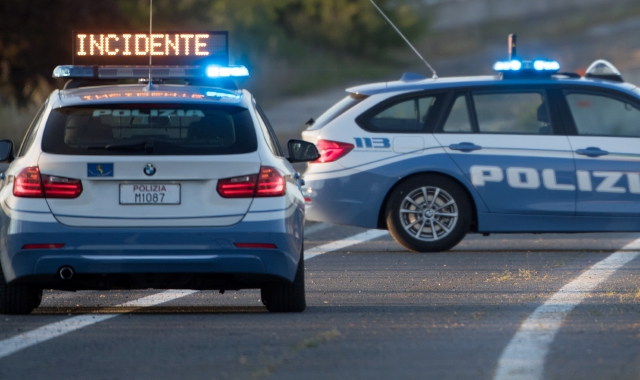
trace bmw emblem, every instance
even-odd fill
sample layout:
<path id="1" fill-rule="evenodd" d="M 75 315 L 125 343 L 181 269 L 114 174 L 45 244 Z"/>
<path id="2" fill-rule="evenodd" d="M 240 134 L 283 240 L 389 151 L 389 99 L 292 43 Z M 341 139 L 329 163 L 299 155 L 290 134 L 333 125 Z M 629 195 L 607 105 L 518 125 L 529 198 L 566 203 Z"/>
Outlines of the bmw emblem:
<path id="1" fill-rule="evenodd" d="M 147 176 L 151 176 L 155 174 L 156 172 L 156 168 L 151 164 L 147 164 L 145 168 L 144 167 L 144 172 Z"/>

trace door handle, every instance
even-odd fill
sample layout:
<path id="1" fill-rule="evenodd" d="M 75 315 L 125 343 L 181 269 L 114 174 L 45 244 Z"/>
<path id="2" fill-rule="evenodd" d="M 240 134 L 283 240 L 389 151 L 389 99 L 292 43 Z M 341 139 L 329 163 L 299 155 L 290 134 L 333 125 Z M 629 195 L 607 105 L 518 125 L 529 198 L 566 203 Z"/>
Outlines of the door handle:
<path id="1" fill-rule="evenodd" d="M 597 157 L 610 154 L 608 153 L 610 152 L 601 149 L 597 147 L 589 147 L 585 149 L 579 149 L 575 151 L 577 154 L 584 155 L 590 157 Z"/>
<path id="2" fill-rule="evenodd" d="M 482 147 L 469 142 L 464 142 L 456 144 L 451 144 L 448 149 L 454 150 L 458 150 L 464 152 L 471 152 L 473 151 L 482 149 Z"/>

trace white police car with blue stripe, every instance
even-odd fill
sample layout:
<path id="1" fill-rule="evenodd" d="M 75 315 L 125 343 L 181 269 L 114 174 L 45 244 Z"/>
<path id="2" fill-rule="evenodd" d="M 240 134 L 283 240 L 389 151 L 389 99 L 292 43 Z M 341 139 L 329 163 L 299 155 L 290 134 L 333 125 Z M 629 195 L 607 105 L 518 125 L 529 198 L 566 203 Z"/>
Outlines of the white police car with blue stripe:
<path id="1" fill-rule="evenodd" d="M 313 144 L 298 140 L 289 141 L 290 158 L 286 160 L 270 124 L 249 91 L 236 89 L 232 76 L 248 76 L 247 68 L 222 66 L 220 62 L 205 67 L 206 59 L 195 66 L 118 66 L 110 52 L 125 51 L 124 37 L 110 34 L 105 48 L 103 34 L 84 33 L 83 41 L 103 41 L 102 50 L 93 46 L 91 51 L 104 53 L 93 58 L 102 66 L 59 66 L 53 77 L 71 79 L 63 90 L 53 92 L 37 115 L 15 157 L 11 140 L 0 141 L 0 159 L 12 162 L 3 177 L 0 193 L 0 278 L 0 313 L 14 314 L 29 313 L 40 304 L 43 289 L 123 289 L 146 288 L 232 289 L 261 288 L 263 302 L 270 311 L 302 311 L 305 307 L 303 249 L 305 208 L 298 175 L 290 163 L 317 159 L 319 155 Z M 199 52 L 215 54 L 200 37 Z M 113 80 L 133 80 L 134 84 L 113 84 Z M 149 74 L 151 82 L 134 83 Z"/>
<path id="2" fill-rule="evenodd" d="M 407 73 L 400 81 L 359 86 L 347 90 L 349 95 L 326 112 L 303 133 L 303 139 L 317 144 L 322 158 L 310 164 L 304 175 L 307 219 L 368 228 L 387 229 L 400 244 L 414 251 L 443 251 L 453 247 L 468 233 L 640 231 L 640 89 L 624 82 L 618 71 L 608 62 L 596 61 L 583 77 L 574 73 L 560 73 L 557 61 L 523 61 L 515 58 L 495 65 L 498 75 L 484 77 L 428 78 Z"/>

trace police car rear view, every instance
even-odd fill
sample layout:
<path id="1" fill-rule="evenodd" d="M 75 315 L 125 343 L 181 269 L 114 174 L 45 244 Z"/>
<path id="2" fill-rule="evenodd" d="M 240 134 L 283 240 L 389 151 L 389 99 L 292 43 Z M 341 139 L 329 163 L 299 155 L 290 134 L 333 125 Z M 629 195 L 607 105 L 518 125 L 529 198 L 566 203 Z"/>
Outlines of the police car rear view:
<path id="1" fill-rule="evenodd" d="M 35 118 L 15 158 L 11 141 L 0 141 L 0 158 L 12 161 L 3 178 L 0 194 L 1 247 L 0 312 L 9 314 L 28 313 L 40 304 L 43 289 L 79 290 L 84 289 L 182 288 L 227 290 L 249 288 L 261 288 L 262 300 L 270 311 L 302 311 L 305 307 L 303 254 L 304 202 L 297 175 L 290 163 L 318 158 L 314 145 L 296 140 L 289 141 L 290 157 L 287 161 L 265 116 L 250 93 L 236 88 L 231 78 L 249 75 L 246 67 L 228 66 L 227 32 L 201 33 L 189 39 L 177 34 L 132 35 L 124 33 L 97 33 L 77 33 L 74 65 L 55 68 L 54 77 L 71 79 L 63 90 L 53 92 Z M 166 60 L 158 66 L 142 67 L 128 51 L 167 52 Z M 117 80 L 134 80 L 134 84 L 116 84 Z"/>
<path id="2" fill-rule="evenodd" d="M 370 228 L 387 229 L 400 244 L 411 250 L 427 252 L 449 250 L 468 233 L 640 231 L 640 89 L 624 82 L 618 71 L 606 61 L 595 62 L 583 77 L 574 73 L 561 73 L 558 62 L 545 60 L 523 61 L 515 56 L 494 66 L 499 75 L 482 77 L 428 78 L 408 73 L 399 81 L 366 85 L 348 89 L 349 95 L 330 109 L 303 133 L 303 139 L 317 144 L 322 158 L 310 164 L 304 175 L 306 183 L 307 217 L 312 220 Z"/>

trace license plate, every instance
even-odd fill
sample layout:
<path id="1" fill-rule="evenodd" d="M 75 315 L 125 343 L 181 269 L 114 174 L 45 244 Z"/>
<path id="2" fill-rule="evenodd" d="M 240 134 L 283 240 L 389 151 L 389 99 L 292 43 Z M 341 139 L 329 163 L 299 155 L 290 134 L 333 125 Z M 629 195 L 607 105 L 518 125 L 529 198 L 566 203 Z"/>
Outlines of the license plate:
<path id="1" fill-rule="evenodd" d="M 181 203 L 181 188 L 179 184 L 120 184 L 120 204 L 127 205 L 148 205 L 176 205 Z"/>

